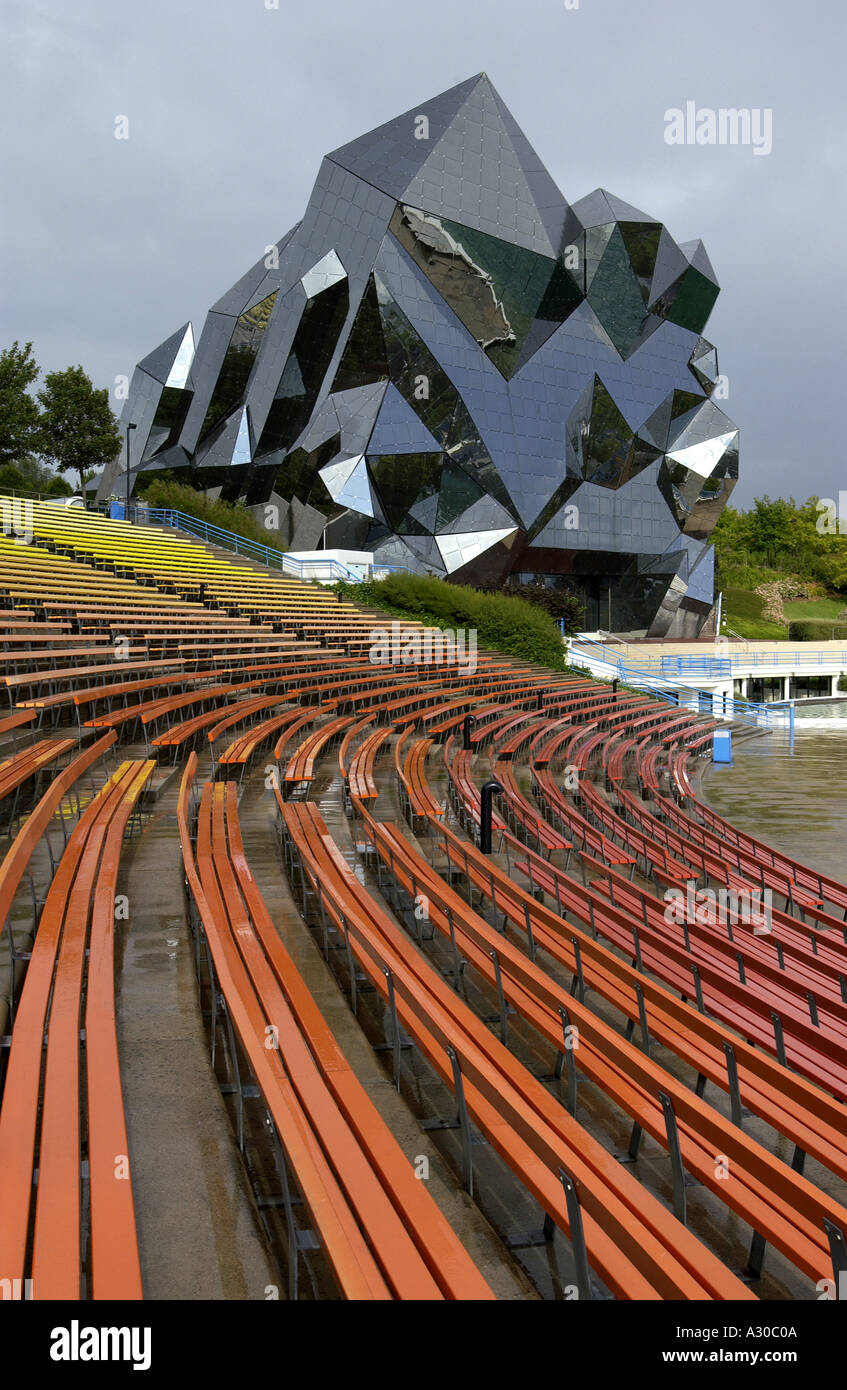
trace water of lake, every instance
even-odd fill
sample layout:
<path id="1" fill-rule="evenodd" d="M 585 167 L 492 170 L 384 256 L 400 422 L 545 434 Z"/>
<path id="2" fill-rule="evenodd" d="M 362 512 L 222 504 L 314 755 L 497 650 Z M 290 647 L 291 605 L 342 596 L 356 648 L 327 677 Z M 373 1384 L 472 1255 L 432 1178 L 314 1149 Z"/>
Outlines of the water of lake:
<path id="1" fill-rule="evenodd" d="M 732 765 L 706 765 L 702 786 L 703 798 L 719 813 L 743 830 L 759 837 L 802 862 L 847 883 L 847 701 L 836 705 L 810 706 L 798 714 L 793 741 L 781 730 L 743 742 L 735 741 Z"/>

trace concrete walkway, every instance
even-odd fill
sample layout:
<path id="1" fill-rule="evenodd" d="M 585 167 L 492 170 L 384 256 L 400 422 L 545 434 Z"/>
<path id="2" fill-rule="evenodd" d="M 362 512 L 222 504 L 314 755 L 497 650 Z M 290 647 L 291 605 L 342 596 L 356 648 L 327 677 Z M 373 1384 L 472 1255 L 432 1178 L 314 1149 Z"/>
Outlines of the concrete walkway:
<path id="1" fill-rule="evenodd" d="M 196 988 L 190 931 L 185 918 L 180 849 L 175 812 L 178 787 L 174 779 L 139 837 L 125 845 L 119 891 L 129 898 L 129 921 L 117 923 L 116 970 L 118 1035 L 145 1297 L 151 1299 L 265 1300 L 267 1287 L 279 1283 L 221 1096 L 210 1065 Z"/>

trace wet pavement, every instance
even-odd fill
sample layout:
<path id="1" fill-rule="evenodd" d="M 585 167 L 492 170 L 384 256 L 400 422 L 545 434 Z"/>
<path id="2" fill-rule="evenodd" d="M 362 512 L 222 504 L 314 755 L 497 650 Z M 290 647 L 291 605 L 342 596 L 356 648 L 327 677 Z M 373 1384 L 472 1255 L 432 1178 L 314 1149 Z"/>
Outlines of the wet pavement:
<path id="1" fill-rule="evenodd" d="M 226 1108 L 212 1070 L 198 1001 L 191 937 L 184 910 L 181 856 L 175 815 L 177 787 L 171 784 L 139 836 L 125 845 L 119 889 L 129 900 L 129 922 L 116 924 L 117 1024 L 145 1299 L 267 1299 L 267 1288 L 278 1288 L 279 1279 L 236 1146 Z"/>

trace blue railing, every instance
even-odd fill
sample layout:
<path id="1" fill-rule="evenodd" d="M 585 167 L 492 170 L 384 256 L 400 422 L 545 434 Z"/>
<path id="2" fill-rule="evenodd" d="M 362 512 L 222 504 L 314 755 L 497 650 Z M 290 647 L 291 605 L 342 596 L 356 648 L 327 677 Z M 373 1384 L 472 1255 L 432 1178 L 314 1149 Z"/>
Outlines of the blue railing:
<path id="1" fill-rule="evenodd" d="M 129 520 L 135 524 L 174 528 L 191 534 L 208 543 L 258 561 L 289 576 L 305 580 L 319 577 L 359 584 L 363 577 L 335 559 L 299 559 L 276 548 L 270 547 L 176 509 L 163 509 L 131 504 L 128 510 L 124 502 L 112 502 L 98 505 L 96 509 L 116 520 Z"/>
<path id="2" fill-rule="evenodd" d="M 660 668 L 663 673 L 676 674 L 695 674 L 711 678 L 730 676 L 735 672 L 743 672 L 755 667 L 774 667 L 790 669 L 801 667 L 827 667 L 847 669 L 847 648 L 828 651 L 814 650 L 809 652 L 759 651 L 733 652 L 724 658 L 693 656 L 664 656 L 660 658 Z"/>
<path id="3" fill-rule="evenodd" d="M 814 650 L 807 653 L 801 651 L 731 652 L 725 657 L 714 657 L 695 655 L 665 655 L 652 658 L 646 652 L 643 657 L 644 665 L 631 668 L 646 671 L 652 670 L 653 675 L 684 676 L 698 676 L 708 679 L 730 678 L 735 672 L 744 672 L 753 667 L 778 667 L 788 670 L 826 667 L 847 670 L 847 647 L 830 651 Z M 594 648 L 599 658 L 611 665 L 632 665 L 628 658 L 613 656 L 609 647 L 588 638 L 577 638 L 573 641 L 578 648 Z"/>
<path id="4" fill-rule="evenodd" d="M 712 658 L 696 656 L 682 656 L 670 655 L 660 657 L 660 670 L 662 674 L 675 675 L 695 675 L 707 678 L 729 677 L 732 673 L 732 661 L 728 658 Z"/>
<path id="5" fill-rule="evenodd" d="M 754 702 L 732 694 L 701 690 L 691 686 L 675 690 L 660 683 L 661 676 L 666 673 L 641 669 L 612 654 L 607 646 L 591 639 L 578 639 L 572 645 L 571 654 L 578 665 L 581 652 L 585 652 L 597 662 L 601 663 L 627 684 L 681 708 L 694 708 L 701 712 L 760 727 L 785 726 L 794 731 L 794 702 Z"/>
<path id="6" fill-rule="evenodd" d="M 753 652 L 739 653 L 731 658 L 735 670 L 750 666 L 783 666 L 787 667 L 806 666 L 841 666 L 847 670 L 847 647 L 830 651 L 813 651 L 808 653 L 762 652 Z"/>
<path id="7" fill-rule="evenodd" d="M 304 580 L 319 578 L 360 584 L 364 576 L 335 559 L 325 558 L 300 559 L 276 548 L 268 546 L 220 527 L 177 509 L 154 508 L 131 503 L 128 510 L 124 502 L 113 501 L 99 504 L 94 508 L 113 519 L 128 520 L 134 524 L 169 527 L 187 532 L 209 543 L 259 561 L 270 568 L 280 569 L 284 574 Z M 407 566 L 374 562 L 367 566 L 368 578 L 379 573 L 410 572 Z"/>
<path id="8" fill-rule="evenodd" d="M 675 690 L 659 685 L 631 669 L 625 678 L 628 684 L 682 709 L 694 709 L 698 712 L 728 719 L 758 727 L 778 725 L 787 727 L 793 732 L 795 715 L 794 702 L 775 702 L 763 703 L 751 701 L 726 692 L 722 693 L 685 688 Z"/>

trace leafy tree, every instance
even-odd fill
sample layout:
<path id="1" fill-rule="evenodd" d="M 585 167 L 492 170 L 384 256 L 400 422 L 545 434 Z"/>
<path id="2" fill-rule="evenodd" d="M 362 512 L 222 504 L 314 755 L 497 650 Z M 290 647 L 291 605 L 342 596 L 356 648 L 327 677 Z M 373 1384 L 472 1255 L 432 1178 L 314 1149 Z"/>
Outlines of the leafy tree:
<path id="1" fill-rule="evenodd" d="M 0 464 L 18 463 L 35 447 L 38 424 L 38 406 L 27 390 L 37 378 L 39 370 L 32 354 L 32 343 L 26 343 L 22 348 L 16 339 L 11 346 L 0 353 Z"/>
<path id="2" fill-rule="evenodd" d="M 766 496 L 756 499 L 753 509 L 744 513 L 726 507 L 713 532 L 719 585 L 753 590 L 759 584 L 792 575 L 809 584 L 816 583 L 841 592 L 847 591 L 847 535 L 817 530 L 821 517 L 815 496 L 798 505 L 793 498 L 772 500 Z"/>
<path id="3" fill-rule="evenodd" d="M 0 492 L 13 492 L 19 495 L 30 496 L 65 496 L 71 493 L 72 489 L 64 478 L 53 472 L 31 455 L 23 458 L 16 464 L 9 463 L 0 465 Z"/>
<path id="4" fill-rule="evenodd" d="M 794 548 L 794 537 L 792 531 L 796 508 L 793 500 L 778 499 L 772 500 L 766 495 L 755 500 L 752 516 L 752 531 L 751 540 L 753 549 L 764 554 L 767 558 L 769 563 L 773 563 L 776 556 L 783 552 L 791 553 Z"/>
<path id="5" fill-rule="evenodd" d="M 42 408 L 40 427 L 40 452 L 51 460 L 60 474 L 74 468 L 79 474 L 80 492 L 84 491 L 85 473 L 109 463 L 121 449 L 121 438 L 118 423 L 110 409 L 107 389 L 96 389 L 80 365 L 47 374 L 38 398 Z"/>
<path id="6" fill-rule="evenodd" d="M 14 463 L 2 463 L 0 467 L 0 492 L 11 492 L 18 493 L 24 491 L 26 487 L 25 479 L 19 468 Z"/>

